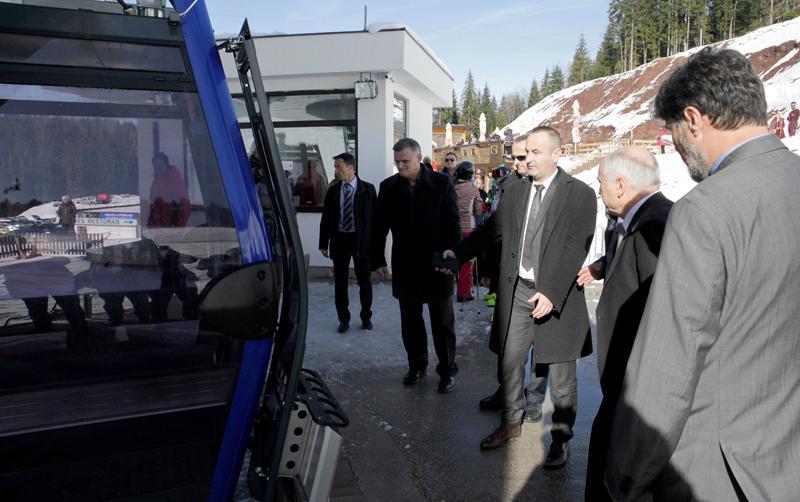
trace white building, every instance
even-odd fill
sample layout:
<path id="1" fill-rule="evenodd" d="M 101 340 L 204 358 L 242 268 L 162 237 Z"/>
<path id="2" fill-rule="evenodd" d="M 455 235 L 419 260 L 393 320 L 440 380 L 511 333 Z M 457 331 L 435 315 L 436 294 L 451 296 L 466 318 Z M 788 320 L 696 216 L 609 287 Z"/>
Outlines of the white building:
<path id="1" fill-rule="evenodd" d="M 318 233 L 325 188 L 334 179 L 333 156 L 346 151 L 356 155 L 360 177 L 376 186 L 384 179 L 394 173 L 392 145 L 400 137 L 412 137 L 420 143 L 424 155 L 432 156 L 432 109 L 450 106 L 453 78 L 445 66 L 413 31 L 401 26 L 371 29 L 367 31 L 290 35 L 273 35 L 254 38 L 261 74 L 270 103 L 270 110 L 284 167 L 290 179 L 305 253 L 310 255 L 310 265 L 328 267 L 333 264 L 318 251 Z M 354 84 L 360 80 L 375 80 L 378 95 L 371 99 L 355 99 Z M 234 94 L 241 89 L 232 58 L 222 57 L 223 64 L 230 88 Z M 244 105 L 238 98 L 237 107 L 247 148 L 251 144 Z"/>

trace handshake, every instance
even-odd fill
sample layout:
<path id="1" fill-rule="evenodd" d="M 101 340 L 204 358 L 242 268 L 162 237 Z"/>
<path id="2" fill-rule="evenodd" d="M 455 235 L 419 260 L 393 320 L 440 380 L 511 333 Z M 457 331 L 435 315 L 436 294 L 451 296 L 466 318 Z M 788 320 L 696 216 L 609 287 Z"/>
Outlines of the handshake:
<path id="1" fill-rule="evenodd" d="M 435 270 L 446 275 L 453 275 L 457 273 L 459 268 L 459 263 L 455 253 L 451 250 L 446 250 L 440 254 L 435 251 L 432 258 L 432 262 Z"/>

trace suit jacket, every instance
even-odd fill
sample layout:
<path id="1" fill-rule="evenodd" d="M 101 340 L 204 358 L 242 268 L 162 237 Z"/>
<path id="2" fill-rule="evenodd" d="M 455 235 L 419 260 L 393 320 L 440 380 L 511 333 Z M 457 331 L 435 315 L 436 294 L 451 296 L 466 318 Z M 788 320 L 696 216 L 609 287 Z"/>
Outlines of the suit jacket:
<path id="1" fill-rule="evenodd" d="M 392 231 L 392 291 L 394 297 L 403 300 L 426 302 L 451 296 L 453 291 L 453 279 L 434 270 L 432 260 L 434 252 L 440 253 L 447 249 L 452 249 L 461 237 L 455 191 L 452 183 L 448 176 L 436 172 L 422 165 L 420 178 L 413 190 L 398 173 L 381 182 L 376 206 L 372 258 L 373 270 L 386 265 L 385 246 L 388 230 Z"/>
<path id="2" fill-rule="evenodd" d="M 535 322 L 534 337 L 534 355 L 536 363 L 553 363 L 575 360 L 592 352 L 588 315 L 583 290 L 576 285 L 576 276 L 586 257 L 593 237 L 596 209 L 596 197 L 593 189 L 559 169 L 544 198 L 537 220 L 537 232 L 541 232 L 539 257 L 536 266 L 536 288 L 554 304 L 553 313 Z M 499 280 L 495 313 L 497 318 L 490 341 L 490 349 L 497 354 L 503 354 L 513 303 L 513 294 L 517 279 L 529 192 L 532 184 L 526 180 L 505 184 L 505 191 L 497 210 L 488 220 L 453 249 L 461 262 L 470 259 L 498 242 L 502 242 Z"/>
<path id="3" fill-rule="evenodd" d="M 610 267 L 605 271 L 603 291 L 596 309 L 596 332 L 598 367 L 603 395 L 610 397 L 621 389 L 626 365 L 645 306 L 656 267 L 665 225 L 673 203 L 659 192 L 649 197 L 633 216 L 628 229 L 620 243 Z"/>
<path id="4" fill-rule="evenodd" d="M 359 178 L 357 184 L 353 208 L 356 228 L 356 253 L 358 258 L 370 258 L 374 209 L 377 196 L 373 185 Z M 341 180 L 336 179 L 329 187 L 326 193 L 320 225 L 319 242 L 319 249 L 328 249 L 330 244 L 331 257 L 337 252 L 334 236 L 339 229 L 340 209 L 340 200 Z"/>
<path id="5" fill-rule="evenodd" d="M 800 196 L 800 159 L 771 134 L 754 140 L 733 151 L 715 172 L 675 204 L 670 214 L 650 295 L 628 364 L 623 393 L 616 408 L 605 479 L 617 500 L 632 500 L 650 488 L 657 499 L 688 500 L 737 500 L 736 483 L 747 500 L 796 501 L 800 490 L 800 336 L 797 331 L 800 324 Z"/>

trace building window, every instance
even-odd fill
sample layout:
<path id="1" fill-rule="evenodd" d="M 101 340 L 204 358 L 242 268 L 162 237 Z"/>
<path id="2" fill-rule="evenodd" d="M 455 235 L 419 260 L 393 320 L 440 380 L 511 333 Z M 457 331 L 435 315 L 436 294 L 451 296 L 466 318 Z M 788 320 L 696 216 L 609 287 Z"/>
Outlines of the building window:
<path id="1" fill-rule="evenodd" d="M 393 114 L 394 134 L 394 141 L 407 137 L 407 123 L 408 103 L 407 99 L 397 94 L 394 94 Z"/>
<path id="2" fill-rule="evenodd" d="M 289 181 L 295 207 L 300 211 L 322 211 L 325 193 L 329 184 L 334 178 L 333 157 L 346 151 L 357 157 L 357 144 L 356 103 L 352 90 L 335 91 L 272 93 L 268 95 L 269 106 L 284 171 Z M 253 138 L 244 102 L 241 97 L 233 97 L 246 147 L 250 148 Z"/>

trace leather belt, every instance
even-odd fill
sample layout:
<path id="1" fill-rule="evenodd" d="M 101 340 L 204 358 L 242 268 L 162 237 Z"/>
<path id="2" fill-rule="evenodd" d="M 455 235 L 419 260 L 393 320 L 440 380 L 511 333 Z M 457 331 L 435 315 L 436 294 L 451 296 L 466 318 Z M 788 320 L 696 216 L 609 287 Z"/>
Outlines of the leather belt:
<path id="1" fill-rule="evenodd" d="M 536 289 L 535 285 L 535 281 L 534 281 L 518 276 L 518 281 L 525 285 L 527 287 L 531 289 Z"/>

